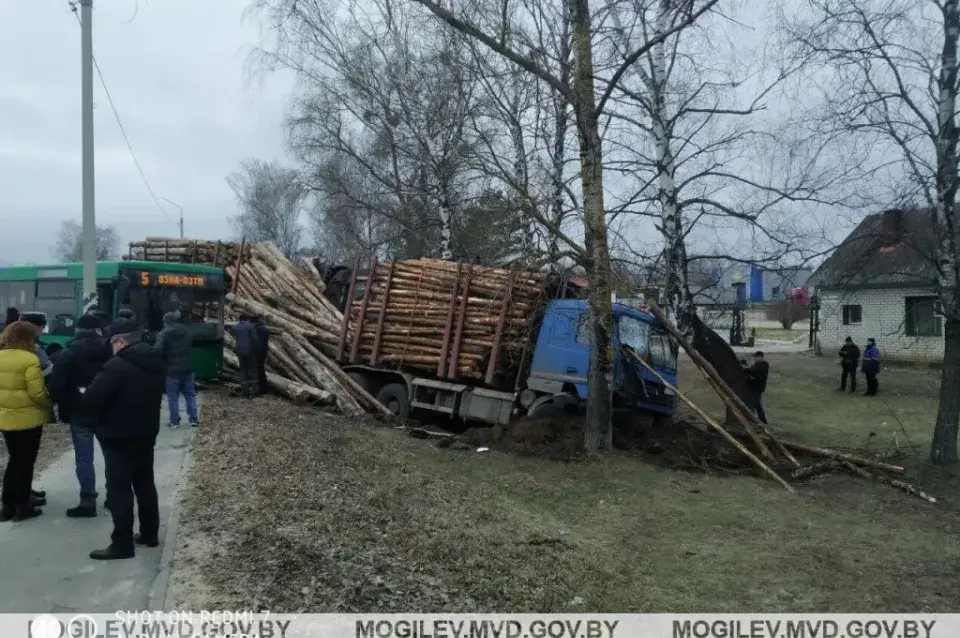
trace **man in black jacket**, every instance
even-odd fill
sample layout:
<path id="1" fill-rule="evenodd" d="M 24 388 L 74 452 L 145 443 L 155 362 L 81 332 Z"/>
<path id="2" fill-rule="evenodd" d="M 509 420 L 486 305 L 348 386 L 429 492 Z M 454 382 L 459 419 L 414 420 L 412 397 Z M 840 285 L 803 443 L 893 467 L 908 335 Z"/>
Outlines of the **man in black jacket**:
<path id="1" fill-rule="evenodd" d="M 96 477 L 94 465 L 94 422 L 80 410 L 82 394 L 103 368 L 112 355 L 98 319 L 92 315 L 86 314 L 78 318 L 76 335 L 64 351 L 59 354 L 48 381 L 48 390 L 57 404 L 60 420 L 69 424 L 75 453 L 75 468 L 80 490 L 79 506 L 67 509 L 67 516 L 74 518 L 91 518 L 97 516 L 97 504 Z"/>
<path id="2" fill-rule="evenodd" d="M 757 351 L 754 356 L 754 363 L 747 371 L 747 380 L 748 386 L 753 396 L 754 402 L 753 408 L 755 409 L 757 416 L 761 423 L 767 424 L 765 412 L 762 402 L 762 396 L 765 391 L 769 374 L 769 364 L 765 360 L 763 352 Z"/>
<path id="3" fill-rule="evenodd" d="M 196 389 L 192 358 L 192 338 L 187 328 L 180 320 L 180 312 L 169 312 L 163 316 L 164 328 L 159 334 L 154 347 L 160 352 L 166 363 L 166 377 L 165 384 L 169 413 L 169 427 L 176 428 L 180 427 L 179 394 L 184 395 L 189 423 L 195 427 L 199 424 Z"/>
<path id="4" fill-rule="evenodd" d="M 107 493 L 114 526 L 110 544 L 106 549 L 91 551 L 90 557 L 97 560 L 133 558 L 135 544 L 156 547 L 158 543 L 159 520 L 158 499 L 154 478 L 154 449 L 158 432 L 165 375 L 165 363 L 161 354 L 142 340 L 142 333 L 135 321 L 114 322 L 114 333 L 110 335 L 110 344 L 114 355 L 83 394 L 80 410 L 95 422 L 95 433 L 103 450 L 107 481 Z M 134 536 L 134 494 L 139 516 L 140 532 Z"/>
<path id="5" fill-rule="evenodd" d="M 839 390 L 841 392 L 845 391 L 848 375 L 850 379 L 850 393 L 856 393 L 858 366 L 860 355 L 860 349 L 853 341 L 851 337 L 847 336 L 843 345 L 838 352 L 841 362 L 841 382 Z"/>

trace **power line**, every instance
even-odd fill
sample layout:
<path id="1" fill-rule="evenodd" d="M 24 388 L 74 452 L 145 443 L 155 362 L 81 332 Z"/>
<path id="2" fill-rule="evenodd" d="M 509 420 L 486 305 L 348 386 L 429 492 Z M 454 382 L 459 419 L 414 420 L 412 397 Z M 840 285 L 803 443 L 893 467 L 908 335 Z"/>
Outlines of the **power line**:
<path id="1" fill-rule="evenodd" d="M 119 114 L 105 81 L 99 63 L 94 55 L 93 63 L 105 94 L 128 150 L 133 160 L 141 178 L 149 193 L 152 199 L 163 216 L 173 223 L 177 223 L 164 209 L 147 179 L 144 171 L 133 149 L 132 145 L 120 118 Z M 78 12 L 76 0 L 70 0 L 69 4 L 79 25 L 82 26 Z"/>

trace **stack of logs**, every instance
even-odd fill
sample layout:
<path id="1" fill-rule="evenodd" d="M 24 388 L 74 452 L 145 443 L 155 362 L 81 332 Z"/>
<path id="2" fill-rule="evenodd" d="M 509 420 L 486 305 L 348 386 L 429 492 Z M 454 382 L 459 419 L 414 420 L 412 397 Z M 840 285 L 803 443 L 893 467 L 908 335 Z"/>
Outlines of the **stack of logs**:
<path id="1" fill-rule="evenodd" d="M 544 279 L 541 273 L 493 268 L 429 259 L 373 263 L 362 293 L 354 291 L 348 328 L 343 332 L 343 358 L 352 362 L 422 369 L 425 373 L 443 378 L 469 377 L 491 383 L 509 370 L 513 370 L 524 352 L 537 311 L 542 305 Z"/>
<path id="2" fill-rule="evenodd" d="M 123 259 L 131 260 L 185 263 L 207 265 L 223 268 L 236 263 L 241 247 L 244 253 L 244 260 L 249 259 L 252 248 L 251 244 L 217 241 L 152 237 L 142 241 L 129 243 L 129 253 Z"/>
<path id="3" fill-rule="evenodd" d="M 323 296 L 324 285 L 319 273 L 311 264 L 300 266 L 292 263 L 270 242 L 255 244 L 149 238 L 145 241 L 132 243 L 128 258 L 144 260 L 215 265 L 224 268 L 229 292 L 225 311 L 228 326 L 234 325 L 241 314 L 261 316 L 270 327 L 267 381 L 274 390 L 294 400 L 324 405 L 335 405 L 346 414 L 357 415 L 367 412 L 386 414 L 387 410 L 348 376 L 332 358 L 343 320 L 342 314 Z M 239 379 L 239 363 L 232 334 L 228 330 L 225 336 L 224 360 L 227 379 Z"/>

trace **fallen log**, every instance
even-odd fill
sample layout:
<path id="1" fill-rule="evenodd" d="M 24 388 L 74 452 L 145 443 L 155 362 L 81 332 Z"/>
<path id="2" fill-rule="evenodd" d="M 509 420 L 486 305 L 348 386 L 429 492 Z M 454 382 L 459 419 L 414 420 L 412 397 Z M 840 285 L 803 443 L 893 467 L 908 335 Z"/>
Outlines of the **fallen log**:
<path id="1" fill-rule="evenodd" d="M 338 405 L 344 413 L 354 416 L 360 415 L 365 412 L 350 393 L 333 376 L 330 370 L 323 366 L 320 359 L 308 352 L 308 348 L 313 349 L 311 345 L 307 342 L 300 343 L 292 333 L 284 333 L 281 337 L 281 341 L 294 353 L 297 363 L 301 365 L 314 380 L 316 385 L 327 389 L 335 393 L 341 399 Z"/>
<path id="2" fill-rule="evenodd" d="M 762 460 L 754 454 L 718 423 L 704 412 L 691 400 L 677 388 L 667 380 L 649 364 L 643 359 L 633 354 L 632 358 L 654 375 L 665 387 L 671 390 L 692 409 L 709 425 L 718 432 L 732 445 L 745 456 L 759 471 L 779 484 L 790 493 L 796 492 L 786 481 L 775 472 Z"/>

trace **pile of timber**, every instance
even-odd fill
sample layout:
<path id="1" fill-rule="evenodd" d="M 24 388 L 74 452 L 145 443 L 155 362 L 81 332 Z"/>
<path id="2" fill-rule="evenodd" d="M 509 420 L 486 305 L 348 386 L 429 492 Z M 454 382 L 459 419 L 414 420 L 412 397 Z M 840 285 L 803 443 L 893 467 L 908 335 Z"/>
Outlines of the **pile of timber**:
<path id="1" fill-rule="evenodd" d="M 649 371 L 693 410 L 710 428 L 718 433 L 753 465 L 759 473 L 773 480 L 790 492 L 796 491 L 787 480 L 799 480 L 833 470 L 844 470 L 856 476 L 889 485 L 931 503 L 936 503 L 936 498 L 896 476 L 903 476 L 906 468 L 884 462 L 878 458 L 871 458 L 783 440 L 766 424 L 759 421 L 755 413 L 730 387 L 717 372 L 709 361 L 696 350 L 655 303 L 650 303 L 650 311 L 691 358 L 693 362 L 720 397 L 739 427 L 738 431 L 713 419 L 661 375 L 642 357 L 629 348 L 624 349 L 625 354 Z M 814 462 L 804 465 L 797 459 L 801 455 L 816 457 Z"/>
<path id="2" fill-rule="evenodd" d="M 233 242 L 155 237 L 149 237 L 142 241 L 131 242 L 125 260 L 168 262 L 208 265 L 224 268 L 237 263 L 238 257 L 242 251 L 245 260 L 250 258 L 253 245 L 242 242 Z"/>
<path id="3" fill-rule="evenodd" d="M 545 283 L 543 274 L 519 269 L 504 269 L 430 259 L 415 259 L 371 264 L 361 293 L 355 280 L 347 297 L 356 300 L 349 306 L 348 321 L 341 330 L 338 356 L 341 360 L 378 366 L 415 368 L 440 378 L 472 378 L 490 383 L 514 375 L 529 343 L 531 331 L 543 306 Z"/>
<path id="4" fill-rule="evenodd" d="M 292 263 L 270 242 L 256 244 L 156 238 L 149 238 L 145 241 L 132 243 L 128 259 L 216 265 L 224 269 L 229 288 L 225 316 L 228 327 L 233 327 L 241 314 L 261 316 L 270 328 L 269 352 L 266 374 L 268 384 L 277 392 L 295 401 L 334 406 L 346 414 L 357 415 L 367 412 L 387 414 L 387 410 L 346 374 L 333 359 L 343 316 L 324 296 L 324 285 L 319 273 L 309 264 L 301 266 Z M 229 329 L 225 335 L 225 380 L 239 381 L 239 363 L 232 334 Z"/>

